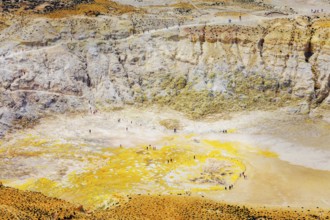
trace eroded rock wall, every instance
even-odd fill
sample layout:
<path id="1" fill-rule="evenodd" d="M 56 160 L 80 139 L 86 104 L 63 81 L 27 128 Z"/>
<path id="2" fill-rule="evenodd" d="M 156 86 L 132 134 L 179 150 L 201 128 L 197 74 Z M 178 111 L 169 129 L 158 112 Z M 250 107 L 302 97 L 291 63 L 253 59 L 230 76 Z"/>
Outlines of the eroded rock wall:
<path id="1" fill-rule="evenodd" d="M 85 111 L 97 108 L 102 109 L 125 103 L 156 103 L 170 106 L 178 110 L 187 112 L 197 117 L 210 113 L 225 111 L 236 111 L 248 109 L 266 109 L 271 106 L 277 107 L 300 103 L 294 111 L 308 113 L 311 107 L 326 106 L 330 104 L 329 90 L 330 86 L 330 60 L 329 19 L 302 17 L 295 19 L 275 19 L 253 27 L 232 25 L 211 26 L 207 25 L 172 27 L 133 35 L 133 27 L 129 15 L 114 17 L 98 17 L 94 18 L 78 17 L 52 20 L 41 18 L 30 21 L 19 21 L 2 31 L 0 37 L 0 134 L 4 134 L 17 121 L 24 119 L 27 123 L 49 113 L 72 111 Z"/>

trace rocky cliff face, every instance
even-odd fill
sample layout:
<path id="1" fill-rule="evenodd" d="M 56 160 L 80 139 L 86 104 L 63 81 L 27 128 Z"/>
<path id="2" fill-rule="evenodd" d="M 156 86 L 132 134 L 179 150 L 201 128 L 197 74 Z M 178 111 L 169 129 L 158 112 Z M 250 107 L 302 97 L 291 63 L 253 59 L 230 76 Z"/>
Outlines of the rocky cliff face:
<path id="1" fill-rule="evenodd" d="M 43 18 L 26 21 L 19 20 L 9 27 L 0 32 L 0 136 L 14 125 L 20 127 L 24 121 L 28 123 L 46 114 L 55 112 L 101 110 L 124 104 L 157 104 L 166 105 L 189 114 L 195 118 L 210 113 L 256 109 L 295 105 L 292 111 L 308 113 L 311 108 L 330 105 L 330 56 L 329 19 L 304 17 L 296 19 L 276 19 L 254 26 L 221 25 L 175 26 L 156 31 L 133 34 L 135 26 L 128 14 L 116 17 L 102 16 L 93 18 L 77 17 L 51 20 Z"/>

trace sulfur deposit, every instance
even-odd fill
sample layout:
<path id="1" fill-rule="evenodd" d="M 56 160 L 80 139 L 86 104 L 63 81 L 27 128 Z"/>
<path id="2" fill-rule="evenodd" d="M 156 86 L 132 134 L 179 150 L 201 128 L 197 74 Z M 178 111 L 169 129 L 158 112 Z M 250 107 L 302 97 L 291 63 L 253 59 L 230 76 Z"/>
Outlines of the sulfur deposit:
<path id="1" fill-rule="evenodd" d="M 329 1 L 271 0 L 189 0 L 185 1 L 167 0 L 162 1 L 150 0 L 61 0 L 19 1 L 3 0 L 0 5 L 0 189 L 7 197 L 0 197 L 0 215 L 10 218 L 145 219 L 286 219 L 305 218 L 325 219 L 329 218 L 330 191 L 329 134 L 330 124 L 330 6 Z M 30 203 L 34 198 L 39 202 Z"/>

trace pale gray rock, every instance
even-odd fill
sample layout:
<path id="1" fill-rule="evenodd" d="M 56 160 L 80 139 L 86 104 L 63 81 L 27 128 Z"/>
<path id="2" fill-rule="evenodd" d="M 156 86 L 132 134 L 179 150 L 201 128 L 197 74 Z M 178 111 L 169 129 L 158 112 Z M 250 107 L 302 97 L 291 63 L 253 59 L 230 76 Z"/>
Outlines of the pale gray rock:
<path id="1" fill-rule="evenodd" d="M 0 116 L 0 136 L 13 125 L 13 121 L 23 118 L 34 120 L 51 113 L 62 113 L 68 111 L 88 111 L 91 105 L 96 108 L 132 103 L 141 97 L 151 100 L 155 96 L 167 96 L 175 93 L 175 89 L 162 87 L 168 80 L 182 78 L 195 90 L 222 93 L 229 98 L 235 96 L 235 89 L 244 83 L 257 90 L 278 90 L 304 102 L 294 111 L 305 114 L 310 111 L 311 102 L 330 105 L 330 50 L 329 29 L 316 27 L 312 35 L 309 24 L 306 18 L 298 18 L 299 25 L 293 20 L 278 19 L 250 29 L 237 26 L 239 42 L 228 41 L 230 32 L 226 25 L 213 27 L 220 30 L 219 40 L 215 42 L 203 41 L 195 41 L 186 28 L 166 30 L 131 36 L 132 23 L 124 16 L 120 17 L 101 16 L 96 18 L 76 17 L 53 20 L 41 18 L 29 21 L 23 26 L 17 23 L 0 32 Z M 306 46 L 310 41 L 314 50 L 307 57 Z M 245 94 L 236 94 L 239 98 L 246 99 Z M 282 99 L 272 97 L 275 103 Z M 251 77 L 257 80 L 249 82 Z M 207 33 L 206 38 L 211 34 Z"/>

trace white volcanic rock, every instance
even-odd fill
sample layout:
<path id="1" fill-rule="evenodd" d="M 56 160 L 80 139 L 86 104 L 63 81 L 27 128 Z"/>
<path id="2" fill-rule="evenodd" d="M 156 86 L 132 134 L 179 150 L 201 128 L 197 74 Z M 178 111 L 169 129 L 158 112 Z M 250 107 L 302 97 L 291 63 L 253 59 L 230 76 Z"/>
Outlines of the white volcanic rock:
<path id="1" fill-rule="evenodd" d="M 76 17 L 61 19 L 35 19 L 23 24 L 17 23 L 0 32 L 0 67 L 1 133 L 10 128 L 12 121 L 23 117 L 33 120 L 45 114 L 54 112 L 77 111 L 84 111 L 90 108 L 111 106 L 116 104 L 133 103 L 137 100 L 152 101 L 155 97 L 168 96 L 173 98 L 185 87 L 197 91 L 209 91 L 214 95 L 223 94 L 239 101 L 247 98 L 246 91 L 240 91 L 239 88 L 250 88 L 255 91 L 256 97 L 266 91 L 274 91 L 269 99 L 276 101 L 281 100 L 277 93 L 288 96 L 293 99 L 300 99 L 304 104 L 301 112 L 308 113 L 311 103 L 329 105 L 330 77 L 330 47 L 328 19 L 300 17 L 296 19 L 274 19 L 257 26 L 215 25 L 206 27 L 189 25 L 131 35 L 132 23 L 126 15 L 117 17 L 103 16 L 94 18 Z M 175 84 L 174 80 L 181 80 L 184 84 L 182 88 Z"/>

